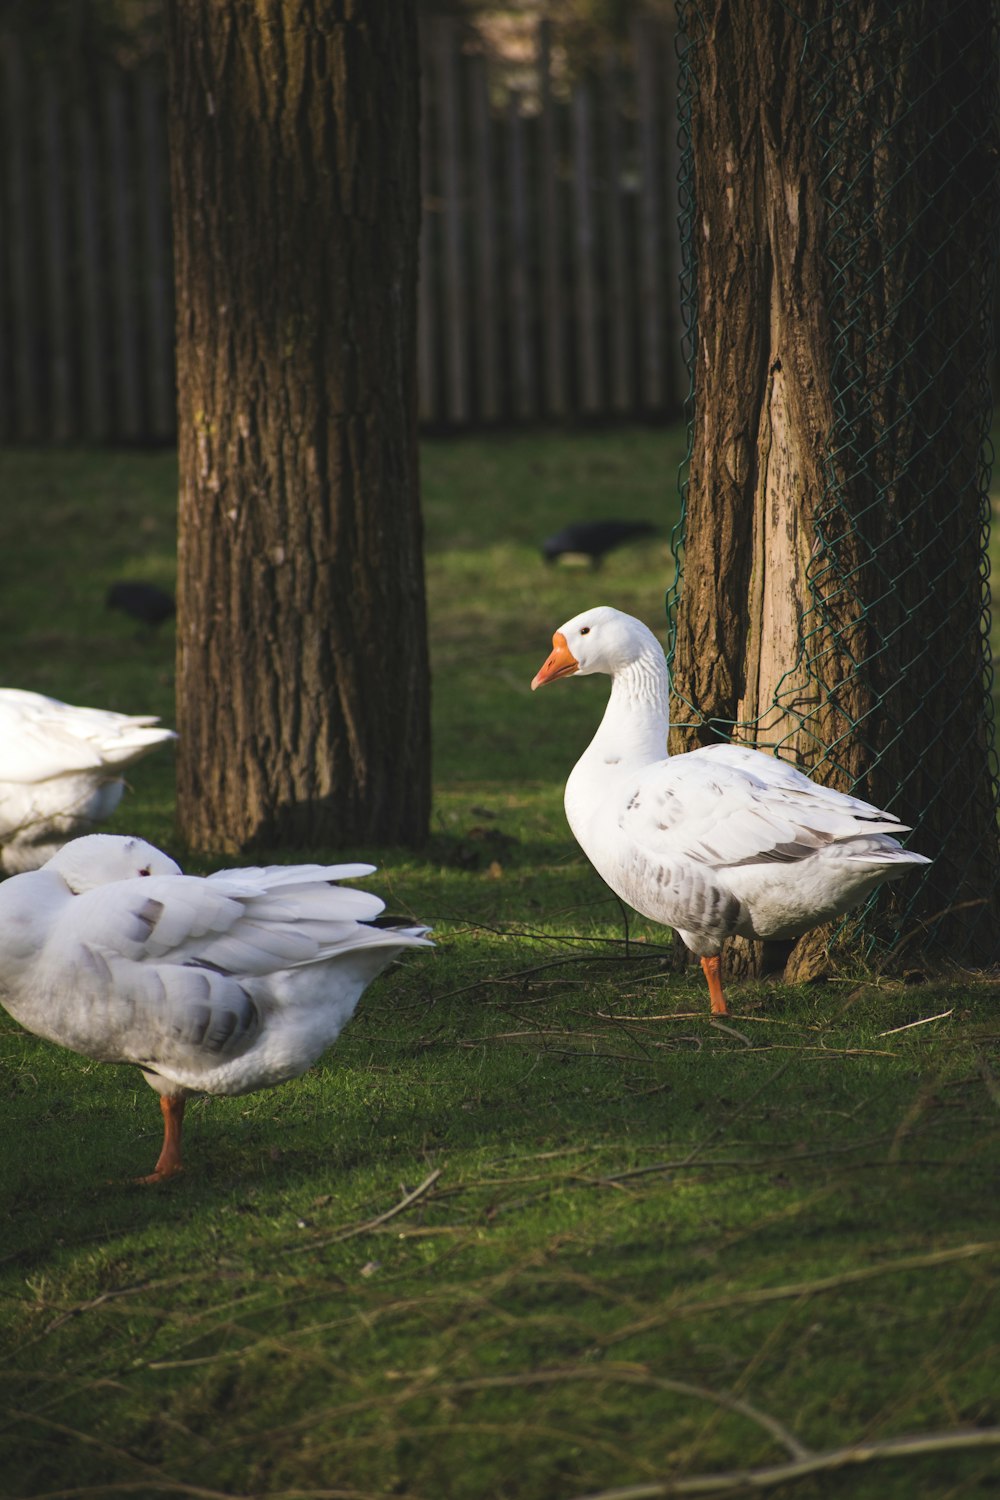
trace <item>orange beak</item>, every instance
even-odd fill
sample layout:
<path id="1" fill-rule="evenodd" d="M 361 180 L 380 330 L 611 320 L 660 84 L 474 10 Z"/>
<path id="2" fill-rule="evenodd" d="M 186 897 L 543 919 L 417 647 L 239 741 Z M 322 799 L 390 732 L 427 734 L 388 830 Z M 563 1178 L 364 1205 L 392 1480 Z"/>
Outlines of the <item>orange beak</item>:
<path id="1" fill-rule="evenodd" d="M 531 682 L 532 691 L 554 680 L 574 674 L 579 669 L 579 664 L 570 651 L 565 638 L 558 630 L 553 637 L 553 650 Z"/>

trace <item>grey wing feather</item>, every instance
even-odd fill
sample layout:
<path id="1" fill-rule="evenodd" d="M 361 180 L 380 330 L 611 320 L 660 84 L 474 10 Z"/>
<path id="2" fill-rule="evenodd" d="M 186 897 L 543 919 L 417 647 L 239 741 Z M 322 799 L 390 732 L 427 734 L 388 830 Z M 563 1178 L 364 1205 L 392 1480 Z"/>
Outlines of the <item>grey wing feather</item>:
<path id="1" fill-rule="evenodd" d="M 74 1041 L 63 1035 L 64 1042 L 87 1055 L 111 1061 L 130 1061 L 148 1067 L 182 1066 L 189 1070 L 208 1069 L 243 1053 L 254 1044 L 263 1024 L 260 1008 L 245 986 L 231 976 L 200 967 L 138 963 L 81 944 L 75 958 L 82 991 L 92 996 L 86 1012 L 86 1034 Z"/>

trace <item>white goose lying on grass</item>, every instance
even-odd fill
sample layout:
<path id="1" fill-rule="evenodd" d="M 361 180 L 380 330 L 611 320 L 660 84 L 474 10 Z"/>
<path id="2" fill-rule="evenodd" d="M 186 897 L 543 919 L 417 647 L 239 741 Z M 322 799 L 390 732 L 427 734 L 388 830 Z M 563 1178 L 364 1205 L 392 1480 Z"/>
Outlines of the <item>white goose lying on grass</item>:
<path id="1" fill-rule="evenodd" d="M 70 838 L 86 833 L 116 810 L 124 791 L 123 770 L 159 746 L 177 738 L 172 730 L 160 727 L 156 716 L 131 716 L 113 711 L 75 706 L 32 692 L 9 688 L 0 691 L 0 863 L 7 874 L 36 869 Z"/>
<path id="2" fill-rule="evenodd" d="M 552 652 L 532 681 L 532 689 L 566 676 L 606 673 L 613 679 L 609 704 L 594 739 L 572 771 L 565 789 L 566 816 L 581 847 L 611 889 L 641 914 L 674 929 L 702 962 L 714 1014 L 727 1013 L 719 957 L 726 937 L 790 938 L 847 911 L 879 885 L 931 861 L 902 847 L 893 835 L 908 831 L 896 817 L 858 799 L 818 785 L 789 764 L 750 748 L 724 743 L 667 758 L 669 679 L 663 652 L 654 634 L 640 621 L 605 605 L 579 613 L 554 634 Z"/>
<path id="3" fill-rule="evenodd" d="M 384 903 L 369 892 L 332 883 L 373 873 L 371 864 L 279 866 L 225 870 L 207 877 L 184 875 L 173 859 L 139 838 L 95 834 L 71 841 L 41 869 L 0 883 L 0 1002 L 27 1030 L 93 1059 L 137 1064 L 161 1099 L 165 1142 L 149 1183 L 180 1172 L 182 1122 L 186 1098 L 193 1093 L 240 1095 L 302 1075 L 335 1040 L 368 984 L 403 950 L 430 946 L 424 927 L 372 926 Z"/>

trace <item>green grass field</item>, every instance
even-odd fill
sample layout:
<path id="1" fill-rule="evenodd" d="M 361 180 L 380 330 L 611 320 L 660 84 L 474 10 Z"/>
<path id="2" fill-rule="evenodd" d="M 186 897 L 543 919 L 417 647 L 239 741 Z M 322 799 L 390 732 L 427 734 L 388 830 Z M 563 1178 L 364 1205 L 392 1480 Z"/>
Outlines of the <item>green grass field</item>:
<path id="1" fill-rule="evenodd" d="M 422 447 L 435 726 L 435 818 L 427 850 L 315 850 L 334 859 L 363 853 L 381 866 L 370 887 L 435 927 L 437 944 L 373 985 L 337 1047 L 303 1080 L 249 1098 L 195 1100 L 187 1113 L 185 1175 L 154 1190 L 130 1182 L 154 1162 L 161 1132 L 156 1098 L 135 1070 L 100 1066 L 33 1039 L 0 1011 L 0 1071 L 4 1148 L 0 1169 L 0 1495 L 6 1497 L 165 1496 L 441 1500 L 536 1500 L 780 1491 L 802 1500 L 950 1500 L 1000 1494 L 1000 1222 L 1000 1071 L 997 985 L 985 979 L 908 986 L 856 972 L 814 987 L 733 986 L 729 1022 L 711 1020 L 699 970 L 679 971 L 669 934 L 624 914 L 579 853 L 561 813 L 562 782 L 601 714 L 607 686 L 595 680 L 528 691 L 555 628 L 583 606 L 613 602 L 662 627 L 681 435 L 634 430 L 429 441 Z M 107 584 L 126 575 L 173 583 L 173 455 L 0 453 L 0 681 L 108 707 L 173 716 L 173 626 L 150 638 L 102 606 Z M 602 572 L 542 566 L 536 542 L 566 520 L 612 513 L 661 520 L 664 539 L 612 555 Z M 140 833 L 174 852 L 172 766 L 168 753 L 142 763 L 112 828 Z"/>

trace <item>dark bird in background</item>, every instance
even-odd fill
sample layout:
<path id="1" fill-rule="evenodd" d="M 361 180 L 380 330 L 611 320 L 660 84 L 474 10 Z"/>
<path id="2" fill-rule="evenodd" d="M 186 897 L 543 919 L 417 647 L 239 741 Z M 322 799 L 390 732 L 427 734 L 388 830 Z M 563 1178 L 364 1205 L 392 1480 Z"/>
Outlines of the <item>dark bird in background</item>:
<path id="1" fill-rule="evenodd" d="M 623 543 L 643 537 L 656 535 L 658 528 L 648 521 L 603 520 L 599 521 L 571 523 L 543 541 L 541 548 L 544 559 L 551 564 L 566 553 L 589 556 L 593 569 L 599 568 L 605 554 Z"/>
<path id="2" fill-rule="evenodd" d="M 177 613 L 174 597 L 156 585 L 145 581 L 118 581 L 111 586 L 106 597 L 106 607 L 120 610 L 151 629 L 157 627 Z"/>

